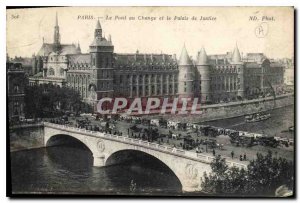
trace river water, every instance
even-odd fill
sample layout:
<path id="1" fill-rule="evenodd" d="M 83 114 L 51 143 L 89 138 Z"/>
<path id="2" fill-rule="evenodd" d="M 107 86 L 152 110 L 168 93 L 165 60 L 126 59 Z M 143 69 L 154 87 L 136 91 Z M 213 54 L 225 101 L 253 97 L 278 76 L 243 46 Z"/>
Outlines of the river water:
<path id="1" fill-rule="evenodd" d="M 33 149 L 23 151 L 13 152 L 11 154 L 12 188 L 13 193 L 20 194 L 36 193 L 75 194 L 125 194 L 134 195 L 144 194 L 177 195 L 181 194 L 181 186 L 177 178 L 175 177 L 166 170 L 160 170 L 160 166 L 152 163 L 145 163 L 141 164 L 136 160 L 126 163 L 110 166 L 98 168 L 92 166 L 93 160 L 91 153 L 85 149 L 61 146 L 47 148 Z M 135 191 L 130 190 L 131 180 L 136 186 Z"/>
<path id="2" fill-rule="evenodd" d="M 27 194 L 38 193 L 47 194 L 51 193 L 60 194 L 118 194 L 137 195 L 141 194 L 156 195 L 182 195 L 181 190 L 181 186 L 177 178 L 167 170 L 162 169 L 158 163 L 151 162 L 147 163 L 136 160 L 126 163 L 105 167 L 97 168 L 92 166 L 93 160 L 91 153 L 83 148 L 64 146 L 25 150 L 16 152 L 11 152 L 11 170 L 12 192 L 18 194 Z M 258 123 L 245 123 L 242 117 L 238 118 L 209 122 L 207 124 L 241 130 L 261 133 L 263 130 L 266 134 L 273 135 L 279 135 L 293 136 L 289 133 L 283 131 L 294 124 L 294 106 L 287 107 L 271 111 L 272 118 L 266 121 Z M 131 181 L 135 184 L 136 188 L 134 192 L 130 190 Z"/>
<path id="3" fill-rule="evenodd" d="M 262 122 L 246 123 L 244 117 L 238 117 L 224 120 L 220 120 L 208 122 L 203 123 L 213 126 L 220 127 L 231 129 L 244 131 L 256 133 L 264 133 L 270 136 L 277 136 L 293 138 L 293 134 L 287 131 L 289 127 L 294 126 L 294 107 L 293 105 L 282 108 L 280 108 L 266 112 L 271 114 L 271 118 Z"/>

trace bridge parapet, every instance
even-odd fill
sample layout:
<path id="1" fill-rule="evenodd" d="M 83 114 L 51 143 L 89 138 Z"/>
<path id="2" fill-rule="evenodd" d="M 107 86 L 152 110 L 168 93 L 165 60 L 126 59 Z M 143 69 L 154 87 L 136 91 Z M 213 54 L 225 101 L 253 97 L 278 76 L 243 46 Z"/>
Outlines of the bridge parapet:
<path id="1" fill-rule="evenodd" d="M 125 136 L 121 136 L 99 132 L 83 129 L 78 128 L 70 126 L 64 125 L 55 124 L 47 122 L 42 123 L 45 127 L 49 127 L 73 133 L 77 133 L 93 137 L 105 139 L 132 145 L 149 149 L 161 152 L 168 154 L 171 154 L 175 156 L 184 158 L 192 160 L 197 162 L 201 162 L 206 164 L 210 164 L 215 158 L 215 157 L 190 151 L 182 150 L 177 148 L 146 141 L 141 140 L 127 137 Z M 247 164 L 240 163 L 233 161 L 226 160 L 227 165 L 230 167 L 247 168 Z"/>

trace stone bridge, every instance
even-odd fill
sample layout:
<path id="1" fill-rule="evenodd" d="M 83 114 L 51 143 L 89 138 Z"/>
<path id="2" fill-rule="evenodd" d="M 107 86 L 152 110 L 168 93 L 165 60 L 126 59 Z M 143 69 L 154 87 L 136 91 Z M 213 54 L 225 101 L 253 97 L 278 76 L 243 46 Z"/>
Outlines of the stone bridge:
<path id="1" fill-rule="evenodd" d="M 167 146 L 136 139 L 93 131 L 67 126 L 44 122 L 44 145 L 47 146 L 50 139 L 55 137 L 58 138 L 62 135 L 69 136 L 78 140 L 84 144 L 89 149 L 93 155 L 93 163 L 95 167 L 99 167 L 108 165 L 107 161 L 114 153 L 121 152 L 128 150 L 135 150 L 137 153 L 142 152 L 156 158 L 171 170 L 176 175 L 182 186 L 183 191 L 201 191 L 201 178 L 204 172 L 208 173 L 211 171 L 210 164 L 214 157 L 174 148 Z M 227 161 L 228 166 L 245 167 L 247 166 L 236 162 Z"/>

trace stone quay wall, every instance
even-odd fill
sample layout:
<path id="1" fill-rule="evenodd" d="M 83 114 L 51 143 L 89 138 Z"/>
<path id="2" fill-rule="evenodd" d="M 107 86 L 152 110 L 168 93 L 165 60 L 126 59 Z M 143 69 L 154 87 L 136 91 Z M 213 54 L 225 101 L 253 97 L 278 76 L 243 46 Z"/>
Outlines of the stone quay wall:
<path id="1" fill-rule="evenodd" d="M 201 114 L 187 115 L 181 116 L 183 115 L 168 115 L 162 116 L 169 120 L 194 123 L 224 119 L 238 117 L 254 113 L 260 111 L 267 111 L 292 105 L 294 104 L 294 94 L 288 94 L 276 96 L 276 100 L 274 97 L 269 97 L 251 100 L 247 100 L 243 101 L 226 103 L 220 104 L 206 105 L 201 107 L 200 109 L 202 112 Z"/>
<path id="2" fill-rule="evenodd" d="M 41 124 L 38 124 L 34 125 L 16 126 L 9 128 L 10 149 L 11 152 L 16 151 L 38 148 L 44 147 L 44 126 Z"/>

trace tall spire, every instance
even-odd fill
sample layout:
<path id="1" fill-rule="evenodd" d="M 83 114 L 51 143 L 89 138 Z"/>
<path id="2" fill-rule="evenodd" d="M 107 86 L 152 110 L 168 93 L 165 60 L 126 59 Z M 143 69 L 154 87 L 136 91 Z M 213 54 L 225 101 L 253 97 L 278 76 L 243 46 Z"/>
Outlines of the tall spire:
<path id="1" fill-rule="evenodd" d="M 54 32 L 54 39 L 55 51 L 59 51 L 60 47 L 60 36 L 58 23 L 58 19 L 57 12 L 56 13 L 55 23 Z"/>
<path id="2" fill-rule="evenodd" d="M 182 50 L 178 64 L 179 65 L 192 65 L 192 62 L 190 58 L 186 49 L 185 43 L 182 49 Z"/>
<path id="3" fill-rule="evenodd" d="M 197 65 L 207 65 L 208 61 L 206 52 L 204 47 L 202 45 L 202 47 L 198 56 Z"/>
<path id="4" fill-rule="evenodd" d="M 59 27 L 58 26 L 58 20 L 57 11 L 56 14 L 56 22 L 55 26 Z"/>
<path id="5" fill-rule="evenodd" d="M 77 48 L 76 49 L 78 53 L 81 53 L 81 50 L 79 41 L 78 40 Z"/>
<path id="6" fill-rule="evenodd" d="M 241 62 L 241 56 L 236 42 L 236 45 L 232 55 L 232 62 L 237 63 L 237 62 Z"/>
<path id="7" fill-rule="evenodd" d="M 94 37 L 100 39 L 102 38 L 102 30 L 101 25 L 99 20 L 98 18 L 97 22 L 94 34 Z"/>

